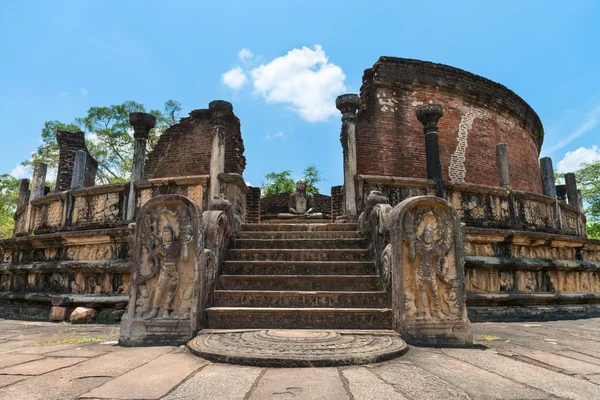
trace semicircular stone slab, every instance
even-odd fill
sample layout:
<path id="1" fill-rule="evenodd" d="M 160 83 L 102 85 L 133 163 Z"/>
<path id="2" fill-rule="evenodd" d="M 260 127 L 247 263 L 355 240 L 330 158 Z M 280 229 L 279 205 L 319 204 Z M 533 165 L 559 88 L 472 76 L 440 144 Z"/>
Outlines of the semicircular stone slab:
<path id="1" fill-rule="evenodd" d="M 193 354 L 212 361 L 266 367 L 317 367 L 367 364 L 379 362 L 403 355 L 408 349 L 407 345 L 395 331 L 355 331 L 267 329 L 265 330 L 203 330 L 186 345 Z"/>

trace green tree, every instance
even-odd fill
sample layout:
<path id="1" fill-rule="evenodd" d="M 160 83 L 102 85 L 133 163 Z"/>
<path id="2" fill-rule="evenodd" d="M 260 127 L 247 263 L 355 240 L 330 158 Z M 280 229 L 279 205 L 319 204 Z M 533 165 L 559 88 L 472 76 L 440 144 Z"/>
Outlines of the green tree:
<path id="1" fill-rule="evenodd" d="M 590 163 L 584 163 L 579 170 L 575 171 L 576 180 L 581 191 L 582 198 L 586 206 L 585 213 L 588 220 L 587 226 L 588 236 L 600 239 L 600 160 Z M 555 173 L 557 178 L 564 178 L 564 174 Z"/>
<path id="2" fill-rule="evenodd" d="M 8 238 L 12 237 L 14 226 L 14 221 L 13 217 L 16 210 L 18 200 L 20 181 L 8 174 L 0 175 L 0 239 Z"/>
<path id="3" fill-rule="evenodd" d="M 267 183 L 263 183 L 261 186 L 261 196 L 264 197 L 280 193 L 284 193 L 293 192 L 295 189 L 295 183 L 291 176 L 291 170 L 284 170 L 278 173 L 274 172 L 269 173 L 265 175 L 265 179 L 267 179 Z"/>
<path id="4" fill-rule="evenodd" d="M 284 170 L 280 172 L 272 172 L 265 175 L 267 182 L 261 184 L 261 196 L 264 197 L 280 193 L 288 193 L 296 191 L 296 183 L 291 176 L 291 170 Z M 306 190 L 311 193 L 318 194 L 319 190 L 315 185 L 323 180 L 320 172 L 313 164 L 304 169 L 304 174 L 303 178 L 306 182 Z"/>
<path id="5" fill-rule="evenodd" d="M 132 101 L 127 101 L 121 104 L 102 107 L 93 107 L 89 109 L 87 115 L 76 119 L 72 124 L 66 124 L 59 121 L 52 121 L 46 122 L 41 134 L 43 143 L 32 156 L 29 160 L 22 163 L 26 166 L 30 166 L 38 162 L 45 162 L 53 169 L 57 168 L 59 157 L 58 145 L 55 134 L 56 130 L 79 131 L 84 131 L 88 133 L 86 144 L 90 152 L 98 162 L 97 182 L 101 184 L 113 183 L 126 181 L 129 177 L 133 156 L 133 148 L 134 140 L 129 122 L 129 112 L 147 112 L 142 104 Z M 166 102 L 163 110 L 149 110 L 157 119 L 156 127 L 149 132 L 148 151 L 153 148 L 161 134 L 170 126 L 178 121 L 181 109 L 181 104 L 173 99 Z"/>

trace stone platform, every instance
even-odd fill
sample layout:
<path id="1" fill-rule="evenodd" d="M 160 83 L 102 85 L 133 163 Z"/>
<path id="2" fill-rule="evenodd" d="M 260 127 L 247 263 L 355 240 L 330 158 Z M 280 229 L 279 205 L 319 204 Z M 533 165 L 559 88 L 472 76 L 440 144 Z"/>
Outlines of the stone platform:
<path id="1" fill-rule="evenodd" d="M 190 341 L 187 346 L 192 353 L 205 359 L 217 362 L 266 367 L 316 367 L 358 365 L 380 362 L 401 356 L 408 351 L 408 346 L 396 332 L 387 330 L 375 331 L 311 330 L 276 329 L 266 330 L 205 330 L 200 332 L 198 336 Z"/>

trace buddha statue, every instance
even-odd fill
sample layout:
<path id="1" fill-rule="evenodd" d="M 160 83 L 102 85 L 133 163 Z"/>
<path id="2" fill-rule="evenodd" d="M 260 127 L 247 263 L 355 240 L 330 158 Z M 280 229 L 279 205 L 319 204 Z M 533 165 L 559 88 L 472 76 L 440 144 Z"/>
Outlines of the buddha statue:
<path id="1" fill-rule="evenodd" d="M 296 182 L 296 191 L 290 195 L 288 206 L 289 206 L 288 213 L 282 213 L 278 214 L 278 218 L 286 219 L 301 218 L 305 218 L 318 219 L 323 218 L 323 214 L 314 211 L 314 198 L 313 194 L 306 191 L 306 183 L 304 179 L 301 179 Z"/>

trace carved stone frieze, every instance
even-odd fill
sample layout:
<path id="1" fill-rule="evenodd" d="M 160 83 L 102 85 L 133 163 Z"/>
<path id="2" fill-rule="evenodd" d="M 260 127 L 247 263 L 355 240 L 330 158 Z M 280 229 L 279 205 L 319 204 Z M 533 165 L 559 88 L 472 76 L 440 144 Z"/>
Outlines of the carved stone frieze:
<path id="1" fill-rule="evenodd" d="M 430 196 L 422 196 L 408 199 L 394 207 L 390 215 L 391 247 L 392 251 L 391 262 L 393 314 L 393 326 L 410 343 L 417 343 L 434 345 L 467 344 L 472 342 L 472 333 L 467 315 L 464 276 L 464 252 L 459 218 L 453 206 L 441 198 Z"/>

